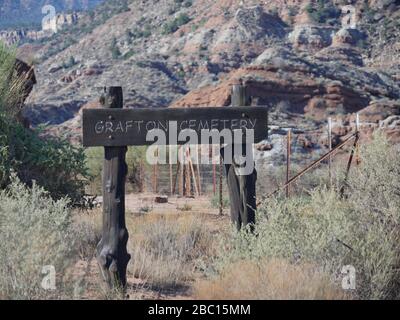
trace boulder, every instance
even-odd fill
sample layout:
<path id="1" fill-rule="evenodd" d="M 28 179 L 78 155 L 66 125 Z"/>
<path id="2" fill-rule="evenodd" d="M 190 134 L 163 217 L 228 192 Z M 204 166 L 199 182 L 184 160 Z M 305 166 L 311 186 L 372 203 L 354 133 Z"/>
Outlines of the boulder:
<path id="1" fill-rule="evenodd" d="M 48 73 L 54 73 L 59 71 L 63 68 L 62 66 L 57 64 L 54 64 L 50 66 L 48 70 Z"/>
<path id="2" fill-rule="evenodd" d="M 334 32 L 334 28 L 330 27 L 325 27 L 314 25 L 309 24 L 307 25 L 296 25 L 292 32 L 288 36 L 288 40 L 292 43 L 295 48 L 302 49 L 307 49 L 313 51 L 317 51 L 325 47 L 329 46 L 332 42 L 332 33 Z"/>
<path id="3" fill-rule="evenodd" d="M 332 46 L 351 45 L 355 45 L 361 40 L 365 39 L 365 35 L 360 31 L 358 29 L 350 28 L 341 28 L 333 37 Z"/>
<path id="4" fill-rule="evenodd" d="M 168 203 L 168 196 L 156 196 L 155 199 L 155 203 Z"/>

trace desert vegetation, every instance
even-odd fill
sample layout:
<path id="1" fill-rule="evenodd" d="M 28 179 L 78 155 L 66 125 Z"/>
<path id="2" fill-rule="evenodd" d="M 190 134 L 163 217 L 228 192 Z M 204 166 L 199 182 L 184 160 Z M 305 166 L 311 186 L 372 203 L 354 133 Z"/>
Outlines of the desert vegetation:
<path id="1" fill-rule="evenodd" d="M 292 186 L 289 199 L 278 193 L 263 199 L 284 182 L 284 167 L 277 164 L 269 171 L 259 173 L 257 195 L 260 200 L 255 228 L 238 232 L 229 224 L 229 198 L 223 195 L 224 216 L 209 213 L 206 206 L 201 214 L 195 213 L 189 201 L 164 214 L 155 214 L 146 202 L 136 211 L 127 207 L 128 251 L 132 256 L 128 269 L 128 284 L 124 295 L 104 291 L 95 259 L 95 250 L 101 236 L 101 206 L 89 209 L 82 206 L 85 193 L 101 195 L 102 148 L 84 149 L 61 138 L 51 137 L 41 128 L 29 129 L 19 122 L 24 98 L 24 85 L 14 71 L 16 52 L 0 44 L 0 299 L 113 299 L 174 298 L 178 296 L 201 299 L 399 299 L 400 152 L 383 133 L 378 132 L 360 149 L 360 165 L 352 167 L 349 179 L 345 180 L 341 162 L 334 170 L 332 184 L 328 179 L 327 170 L 316 169 Z M 124 69 L 142 75 L 141 81 L 131 81 L 133 75 L 125 71 L 121 81 L 131 88 L 130 104 L 142 106 L 165 106 L 204 83 L 221 79 L 247 62 L 256 64 L 239 74 L 259 79 L 265 96 L 260 103 L 278 104 L 279 115 L 290 121 L 295 109 L 304 110 L 305 105 L 296 105 L 299 91 L 304 96 L 303 84 L 315 79 L 316 85 L 306 89 L 307 105 L 327 111 L 326 115 L 345 114 L 357 103 L 360 107 L 375 106 L 383 121 L 396 112 L 387 109 L 382 98 L 398 101 L 398 87 L 390 73 L 372 71 L 351 61 L 359 61 L 357 50 L 342 56 L 354 41 L 365 50 L 374 43 L 372 57 L 379 54 L 385 62 L 396 60 L 390 45 L 383 46 L 398 29 L 397 15 L 381 19 L 367 7 L 369 43 L 355 35 L 337 34 L 334 46 L 324 40 L 324 26 L 339 26 L 340 10 L 330 2 L 316 1 L 305 8 L 317 31 L 306 26 L 299 36 L 288 37 L 282 28 L 278 10 L 272 15 L 263 15 L 261 7 L 239 8 L 234 6 L 202 11 L 215 11 L 217 16 L 199 15 L 199 4 L 193 1 L 175 0 L 161 9 L 148 12 L 144 4 L 137 2 L 138 11 L 128 13 L 132 0 L 106 1 L 81 19 L 78 24 L 67 27 L 43 42 L 42 66 L 37 70 L 47 77 L 48 86 L 40 88 L 42 101 L 52 89 L 59 102 L 67 96 L 58 93 L 63 73 L 75 71 L 87 78 L 72 78 L 70 88 L 81 88 L 72 94 L 78 97 L 100 79 L 93 75 L 107 74 L 111 80 L 124 62 Z M 126 161 L 128 165 L 127 193 L 140 191 L 139 179 L 145 148 L 128 148 Z M 101 38 L 105 24 L 111 25 L 113 19 L 122 24 L 101 41 L 84 50 L 80 43 L 90 43 L 86 35 Z M 42 288 L 45 266 L 53 266 L 57 274 L 55 291 Z M 353 266 L 355 271 L 355 289 L 346 290 L 342 288 L 344 266 Z M 312 100 L 320 87 L 339 92 L 338 99 L 326 96 L 320 104 Z M 185 101 L 185 105 L 214 104 L 216 100 L 201 101 L 210 94 L 200 91 L 198 96 Z M 163 55 L 143 56 L 147 52 L 159 53 L 163 40 L 172 44 Z M 294 17 L 302 12 L 298 6 L 290 10 L 292 25 L 284 27 L 295 32 Z M 307 53 L 317 49 L 315 44 L 331 51 L 321 52 L 318 59 Z M 288 92 L 288 102 L 280 105 L 276 93 Z M 320 125 L 311 113 L 301 115 L 309 123 Z M 210 206 L 219 207 L 219 194 L 209 197 Z M 285 49 L 304 46 L 304 55 Z M 261 35 L 280 34 L 281 40 L 266 37 L 263 43 Z M 227 92 L 232 79 L 228 79 L 222 88 Z M 267 67 L 272 70 L 267 73 L 252 73 Z M 293 173 L 301 169 L 293 158 Z M 195 38 L 194 32 L 204 33 L 204 39 Z M 208 20 L 216 24 L 206 32 Z M 272 90 L 262 86 L 272 81 Z M 346 106 L 335 101 L 351 101 Z M 194 78 L 204 73 L 208 78 Z M 291 119 L 297 125 L 300 117 Z M 373 104 L 378 98 L 382 106 Z M 223 42 L 223 54 L 218 51 Z"/>
<path id="2" fill-rule="evenodd" d="M 44 187 L 56 200 L 68 195 L 74 203 L 79 203 L 84 194 L 85 180 L 88 176 L 82 147 L 72 145 L 62 138 L 42 138 L 40 128 L 34 131 L 23 126 L 18 119 L 22 109 L 25 86 L 23 82 L 14 69 L 15 61 L 15 52 L 7 48 L 0 42 L 0 150 L 0 185 L 4 187 L 10 182 L 10 177 L 13 171 L 22 182 L 31 185 L 33 180 L 39 185 Z"/>
<path id="3" fill-rule="evenodd" d="M 361 164 L 353 170 L 345 186 L 344 197 L 340 191 L 343 185 L 339 182 L 330 188 L 323 184 L 293 195 L 289 200 L 278 195 L 263 202 L 258 211 L 258 218 L 253 234 L 245 230 L 238 232 L 230 226 L 228 217 L 193 215 L 190 210 L 160 215 L 128 213 L 127 224 L 130 235 L 128 250 L 133 256 L 128 268 L 128 296 L 133 299 L 182 296 L 203 299 L 385 299 L 398 298 L 399 228 L 399 153 L 382 134 L 376 134 L 372 142 L 360 149 Z M 103 298 L 120 299 L 124 296 L 106 293 L 100 285 L 97 269 L 88 271 L 94 263 L 94 250 L 100 238 L 101 209 L 86 211 L 71 209 L 69 199 L 53 200 L 48 192 L 36 184 L 29 188 L 12 174 L 9 186 L 0 193 L 1 262 L 0 269 L 2 274 L 0 286 L 2 298 Z M 43 291 L 40 286 L 42 266 L 49 264 L 57 267 L 57 291 Z M 356 286 L 354 290 L 343 290 L 341 286 L 343 276 L 342 267 L 350 264 L 356 269 Z M 84 261 L 88 267 L 79 273 L 75 264 Z"/>
<path id="4" fill-rule="evenodd" d="M 356 289 L 349 292 L 351 297 L 363 299 L 379 299 L 398 298 L 398 278 L 399 248 L 397 244 L 399 239 L 399 217 L 400 199 L 399 186 L 399 151 L 391 147 L 384 135 L 376 134 L 373 141 L 361 150 L 361 163 L 354 171 L 345 186 L 345 197 L 341 196 L 341 183 L 330 190 L 324 185 L 308 190 L 309 194 L 286 199 L 278 197 L 265 201 L 258 211 L 258 221 L 253 235 L 244 229 L 241 233 L 233 232 L 221 241 L 220 253 L 215 260 L 217 278 L 210 282 L 210 286 L 217 286 L 219 291 L 224 286 L 217 281 L 224 283 L 235 274 L 225 271 L 233 269 L 228 266 L 238 263 L 254 263 L 253 269 L 267 261 L 287 262 L 295 267 L 301 265 L 307 269 L 313 266 L 316 275 L 320 272 L 329 276 L 332 282 L 339 285 L 342 278 L 341 271 L 344 265 L 353 265 L 356 271 Z M 225 297 L 230 297 L 231 291 L 228 285 Z M 204 292 L 204 282 L 200 291 Z M 266 269 L 274 267 L 267 264 Z M 264 297 L 268 297 L 270 293 L 266 292 Z M 220 291 L 218 297 L 224 295 Z"/>

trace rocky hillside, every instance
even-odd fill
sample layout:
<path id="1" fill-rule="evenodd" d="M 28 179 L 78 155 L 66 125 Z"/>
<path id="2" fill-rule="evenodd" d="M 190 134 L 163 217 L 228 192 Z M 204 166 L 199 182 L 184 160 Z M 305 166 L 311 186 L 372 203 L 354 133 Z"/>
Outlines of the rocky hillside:
<path id="1" fill-rule="evenodd" d="M 98 11 L 72 29 L 46 43 L 24 46 L 20 53 L 28 57 L 34 50 L 40 63 L 36 66 L 38 83 L 30 100 L 30 109 L 26 112 L 33 124 L 45 122 L 56 125 L 52 130 L 65 131 L 76 137 L 79 130 L 79 108 L 98 99 L 97 87 L 105 85 L 123 85 L 127 107 L 148 107 L 226 105 L 230 102 L 230 85 L 241 77 L 251 85 L 254 98 L 252 103 L 271 105 L 273 124 L 309 128 L 317 127 L 329 116 L 336 116 L 346 123 L 354 112 L 362 111 L 366 122 L 377 123 L 393 116 L 389 122 L 397 124 L 400 111 L 400 66 L 400 1 L 380 0 L 350 1 L 352 7 L 346 7 L 349 1 L 316 1 L 282 0 L 276 1 L 186 0 L 143 1 L 133 0 L 123 12 L 117 12 L 101 21 L 102 11 Z M 76 39 L 68 45 L 63 45 L 70 37 Z"/>

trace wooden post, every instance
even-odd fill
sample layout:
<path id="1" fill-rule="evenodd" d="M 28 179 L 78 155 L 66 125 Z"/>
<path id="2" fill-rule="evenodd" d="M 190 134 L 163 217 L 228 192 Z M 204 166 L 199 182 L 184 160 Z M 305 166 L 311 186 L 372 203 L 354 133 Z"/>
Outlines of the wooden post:
<path id="1" fill-rule="evenodd" d="M 130 256 L 127 252 L 126 245 L 129 237 L 125 222 L 125 182 L 127 171 L 127 166 L 125 159 L 127 147 L 104 147 L 105 154 L 102 177 L 103 185 L 103 218 L 102 237 L 97 247 L 97 260 L 101 270 L 104 279 L 110 288 L 123 288 L 126 284 L 126 271 Z M 123 96 L 121 87 L 104 88 L 104 94 L 100 100 L 104 108 L 123 108 Z M 111 134 L 108 139 L 114 139 Z"/>
<path id="2" fill-rule="evenodd" d="M 197 151 L 197 167 L 198 185 L 199 195 L 203 194 L 202 193 L 201 177 L 201 173 L 200 162 L 202 149 L 201 146 L 198 146 Z"/>
<path id="3" fill-rule="evenodd" d="M 180 168 L 180 164 L 178 161 L 177 165 L 177 169 L 176 171 L 174 180 L 173 185 L 173 190 L 172 194 L 175 194 L 176 190 L 176 186 L 179 176 Z M 178 184 L 178 188 L 179 189 L 179 186 Z M 179 184 L 179 182 L 177 183 Z M 180 191 L 178 190 L 178 192 Z"/>
<path id="4" fill-rule="evenodd" d="M 153 180 L 154 178 L 153 187 L 153 192 L 157 194 L 158 192 L 158 159 L 157 162 L 153 167 Z M 157 148 L 154 155 L 158 158 L 159 154 L 159 149 Z"/>
<path id="5" fill-rule="evenodd" d="M 186 150 L 186 157 L 187 161 L 186 168 L 186 184 L 187 192 L 186 196 L 189 197 L 193 196 L 192 195 L 192 177 L 191 172 L 190 157 L 189 146 Z M 195 185 L 195 180 L 194 183 Z"/>
<path id="6" fill-rule="evenodd" d="M 193 163 L 191 158 L 190 149 L 188 146 L 188 159 L 189 169 L 192 175 L 194 188 L 195 191 L 197 196 L 201 195 L 199 193 L 197 181 L 196 176 L 194 169 Z M 190 173 L 189 176 L 189 185 L 191 182 L 190 177 Z"/>
<path id="7" fill-rule="evenodd" d="M 291 146 L 291 130 L 290 127 L 287 133 L 287 158 L 286 177 L 286 184 L 287 184 L 290 178 L 290 170 Z M 286 188 L 286 195 L 287 199 L 289 197 L 290 189 L 289 185 L 287 185 Z"/>
<path id="8" fill-rule="evenodd" d="M 180 196 L 184 197 L 184 167 L 185 169 L 184 162 L 184 152 L 182 147 L 179 147 L 179 152 L 183 152 L 180 154 L 182 155 L 179 159 L 183 161 L 179 161 L 179 166 L 180 170 L 179 175 L 179 192 Z"/>
<path id="9" fill-rule="evenodd" d="M 223 159 L 221 155 L 219 158 L 220 159 L 219 168 L 219 215 L 223 216 Z"/>
<path id="10" fill-rule="evenodd" d="M 156 186 L 155 185 L 155 179 L 156 173 L 155 168 L 155 164 L 153 164 L 152 169 L 152 185 L 153 193 L 157 193 L 155 191 Z M 155 151 L 154 154 L 155 156 Z"/>
<path id="11" fill-rule="evenodd" d="M 360 163 L 359 150 L 359 146 L 360 128 L 360 122 L 359 113 L 357 113 L 356 116 L 356 132 L 358 139 L 357 138 L 356 151 L 356 165 L 359 165 Z"/>
<path id="12" fill-rule="evenodd" d="M 171 151 L 172 146 L 169 146 L 169 170 L 170 186 L 170 195 L 172 196 L 174 192 L 173 179 L 173 170 L 172 166 Z"/>
<path id="13" fill-rule="evenodd" d="M 342 198 L 344 195 L 344 190 L 346 185 L 347 187 L 347 183 L 350 171 L 353 158 L 354 154 L 355 154 L 356 150 L 358 144 L 359 136 L 356 131 L 355 137 L 354 144 L 351 150 L 347 165 L 346 172 L 343 185 L 342 186 L 340 190 L 340 194 Z"/>
<path id="14" fill-rule="evenodd" d="M 173 193 L 173 170 L 171 162 L 169 165 L 169 170 L 170 186 L 170 194 L 172 197 Z"/>
<path id="15" fill-rule="evenodd" d="M 216 194 L 216 164 L 214 163 L 214 159 L 212 159 L 212 168 L 213 174 L 212 172 L 213 178 L 213 194 Z"/>
<path id="16" fill-rule="evenodd" d="M 332 151 L 332 119 L 330 116 L 328 119 L 328 145 L 329 151 Z M 328 163 L 329 179 L 330 187 L 332 187 L 332 158 L 330 155 L 328 159 Z"/>
<path id="17" fill-rule="evenodd" d="M 142 193 L 144 192 L 144 187 L 143 170 L 143 162 L 144 161 L 140 160 L 139 169 L 139 192 Z"/>
<path id="18" fill-rule="evenodd" d="M 237 175 L 235 169 L 240 169 L 234 162 L 231 164 L 225 164 L 225 166 L 230 202 L 231 220 L 236 225 L 238 230 L 240 230 L 242 226 L 246 226 L 247 224 L 251 224 L 251 230 L 253 230 L 253 226 L 255 222 L 256 198 L 256 188 L 255 188 L 257 176 L 255 165 L 253 172 L 248 175 Z M 248 106 L 252 103 L 250 97 L 247 93 L 247 87 L 241 83 L 233 85 L 231 99 L 232 107 L 244 106 Z M 246 161 L 253 161 L 253 154 L 251 151 L 250 154 L 246 154 Z M 223 158 L 225 150 L 221 149 L 221 154 Z M 245 145 L 242 145 L 242 150 L 247 150 Z"/>

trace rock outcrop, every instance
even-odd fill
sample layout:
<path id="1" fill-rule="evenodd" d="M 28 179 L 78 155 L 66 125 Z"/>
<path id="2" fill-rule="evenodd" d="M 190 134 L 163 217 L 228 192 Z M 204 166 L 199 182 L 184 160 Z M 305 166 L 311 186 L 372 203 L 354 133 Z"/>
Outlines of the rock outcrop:
<path id="1" fill-rule="evenodd" d="M 0 40 L 9 46 L 15 45 L 22 42 L 29 41 L 35 41 L 40 40 L 51 37 L 55 32 L 62 30 L 66 26 L 76 24 L 78 21 L 79 17 L 77 13 L 73 13 L 69 14 L 60 14 L 56 15 L 53 19 L 48 21 L 43 25 L 41 30 L 31 30 L 27 29 L 7 30 L 0 31 Z"/>

